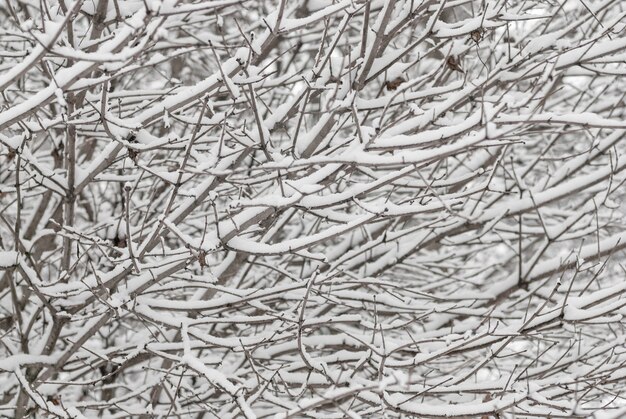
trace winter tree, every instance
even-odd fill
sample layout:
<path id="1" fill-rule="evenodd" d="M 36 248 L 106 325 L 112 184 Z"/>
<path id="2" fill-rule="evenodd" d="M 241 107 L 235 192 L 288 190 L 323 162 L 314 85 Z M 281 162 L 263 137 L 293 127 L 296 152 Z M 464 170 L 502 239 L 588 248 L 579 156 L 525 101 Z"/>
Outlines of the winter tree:
<path id="1" fill-rule="evenodd" d="M 0 15 L 0 416 L 20 418 L 167 418 L 588 417 L 621 417 L 626 413 L 625 220 L 620 210 L 626 164 L 626 3 L 617 0 L 1 0 Z"/>

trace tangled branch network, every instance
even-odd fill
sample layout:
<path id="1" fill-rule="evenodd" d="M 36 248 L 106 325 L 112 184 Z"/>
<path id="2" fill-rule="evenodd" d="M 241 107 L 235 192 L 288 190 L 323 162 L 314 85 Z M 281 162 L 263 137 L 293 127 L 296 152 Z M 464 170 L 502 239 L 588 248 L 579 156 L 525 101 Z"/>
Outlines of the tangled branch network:
<path id="1" fill-rule="evenodd" d="M 576 417 L 619 418 L 626 414 L 626 287 L 624 206 L 626 155 L 626 2 L 618 0 L 35 0 L 2 0 L 0 10 L 0 416 L 19 418 L 299 418 L 466 417 L 487 418 Z"/>

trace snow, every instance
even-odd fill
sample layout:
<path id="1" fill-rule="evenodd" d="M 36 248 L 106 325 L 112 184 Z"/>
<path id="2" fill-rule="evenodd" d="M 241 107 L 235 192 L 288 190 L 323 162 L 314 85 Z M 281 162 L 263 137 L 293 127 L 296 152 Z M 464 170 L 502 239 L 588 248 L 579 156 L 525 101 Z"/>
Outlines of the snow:
<path id="1" fill-rule="evenodd" d="M 301 18 L 289 18 L 281 20 L 280 32 L 290 32 L 319 21 L 326 17 L 334 14 L 347 8 L 353 4 L 350 0 L 341 0 L 336 3 L 311 13 L 307 17 Z M 267 22 L 270 22 L 269 18 Z"/>
<path id="2" fill-rule="evenodd" d="M 411 397 L 404 396 L 400 394 L 389 395 L 385 394 L 384 397 L 385 401 L 395 408 L 407 413 L 427 417 L 457 417 L 487 415 L 504 409 L 525 399 L 527 395 L 521 392 L 512 396 L 507 396 L 486 402 L 475 402 L 464 404 L 432 405 L 425 403 L 413 402 Z"/>
<path id="3" fill-rule="evenodd" d="M 25 100 L 0 113 L 0 130 L 12 124 L 32 109 L 36 109 L 41 104 L 46 103 L 54 96 L 57 89 L 59 88 L 63 89 L 71 87 L 75 80 L 95 67 L 95 63 L 81 61 L 68 68 L 63 68 L 57 71 L 55 75 L 55 80 L 46 88 L 30 96 Z M 126 20 L 126 25 L 120 28 L 112 38 L 102 43 L 99 49 L 100 52 L 105 53 L 114 50 L 128 38 L 130 37 L 135 27 L 140 27 L 145 15 L 144 11 L 138 10 L 131 18 Z"/>
<path id="4" fill-rule="evenodd" d="M 418 135 L 400 135 L 394 136 L 390 133 L 385 133 L 378 138 L 370 147 L 372 149 L 382 148 L 387 149 L 392 149 L 429 146 L 433 143 L 440 143 L 446 139 L 463 133 L 477 126 L 482 119 L 482 115 L 480 111 L 462 119 L 464 121 L 455 125 L 452 121 L 444 127 L 438 129 L 421 131 Z"/>

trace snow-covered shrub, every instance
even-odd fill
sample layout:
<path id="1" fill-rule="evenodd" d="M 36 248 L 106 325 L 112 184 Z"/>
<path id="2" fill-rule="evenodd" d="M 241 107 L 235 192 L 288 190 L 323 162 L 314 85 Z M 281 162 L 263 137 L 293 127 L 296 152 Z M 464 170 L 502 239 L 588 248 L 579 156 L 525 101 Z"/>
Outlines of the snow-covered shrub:
<path id="1" fill-rule="evenodd" d="M 0 414 L 12 417 L 221 417 L 584 417 L 597 414 L 620 417 L 626 383 L 624 247 L 626 236 L 620 205 L 624 178 L 626 40 L 624 1 L 465 0 L 3 0 L 0 13 Z"/>

